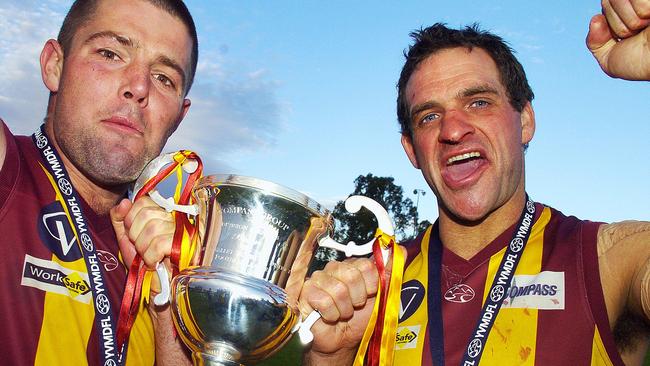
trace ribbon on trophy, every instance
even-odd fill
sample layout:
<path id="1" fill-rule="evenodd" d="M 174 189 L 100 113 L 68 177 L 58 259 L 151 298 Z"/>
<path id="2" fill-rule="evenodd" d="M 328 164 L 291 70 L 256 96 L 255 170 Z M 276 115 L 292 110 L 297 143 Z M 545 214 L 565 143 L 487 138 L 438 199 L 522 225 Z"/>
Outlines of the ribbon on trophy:
<path id="1" fill-rule="evenodd" d="M 374 258 L 379 274 L 378 289 L 374 306 L 369 323 L 365 331 L 354 361 L 354 366 L 379 366 L 392 365 L 397 326 L 399 318 L 400 296 L 405 259 L 403 252 L 396 243 L 394 235 L 389 235 L 377 229 L 372 249 Z M 390 268 L 390 276 L 388 273 Z"/>
<path id="2" fill-rule="evenodd" d="M 182 150 L 174 153 L 164 154 L 149 163 L 136 183 L 132 198 L 134 202 L 144 195 L 155 192 L 155 187 L 176 172 L 177 182 L 173 198 L 166 199 L 178 205 L 189 205 L 193 203 L 191 192 L 195 182 L 202 177 L 203 166 L 199 156 L 194 152 L 187 150 Z M 126 282 L 118 320 L 117 339 L 117 349 L 121 351 L 128 341 L 129 334 L 141 305 L 150 301 L 149 297 L 153 272 L 147 271 L 143 261 L 137 253 L 130 266 Z M 180 271 L 188 267 L 197 247 L 197 231 L 193 224 L 193 219 L 186 213 L 179 210 L 173 210 L 174 219 L 176 227 L 174 233 L 170 258 L 172 265 L 172 277 Z M 184 185 L 183 183 L 183 171 L 189 174 Z"/>

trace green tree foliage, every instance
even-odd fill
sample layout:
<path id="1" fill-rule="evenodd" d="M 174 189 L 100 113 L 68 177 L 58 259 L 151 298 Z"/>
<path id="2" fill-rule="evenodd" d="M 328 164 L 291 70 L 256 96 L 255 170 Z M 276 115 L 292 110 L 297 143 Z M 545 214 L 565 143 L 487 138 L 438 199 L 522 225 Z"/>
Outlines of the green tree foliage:
<path id="1" fill-rule="evenodd" d="M 349 195 L 361 195 L 371 198 L 376 201 L 386 209 L 394 224 L 396 237 L 399 242 L 403 242 L 412 238 L 429 225 L 429 221 L 419 221 L 417 209 L 412 200 L 404 195 L 402 187 L 395 184 L 393 177 L 379 177 L 369 173 L 365 175 L 360 175 L 354 180 L 355 190 Z M 341 243 L 352 241 L 358 244 L 366 243 L 373 238 L 378 225 L 374 216 L 369 210 L 362 208 L 358 213 L 350 213 L 345 209 L 344 201 L 339 201 L 332 212 L 335 222 L 335 228 L 334 239 Z M 320 266 L 330 260 L 342 260 L 342 254 L 332 250 L 321 248 L 316 252 L 316 266 Z"/>

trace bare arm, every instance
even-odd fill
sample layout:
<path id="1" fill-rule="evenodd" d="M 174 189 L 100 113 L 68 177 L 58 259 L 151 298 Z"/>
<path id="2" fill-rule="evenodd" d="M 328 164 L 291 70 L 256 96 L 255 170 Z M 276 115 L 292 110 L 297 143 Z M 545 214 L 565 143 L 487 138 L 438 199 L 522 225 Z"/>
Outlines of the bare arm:
<path id="1" fill-rule="evenodd" d="M 180 338 L 174 334 L 173 330 L 174 326 L 169 303 L 162 309 L 156 309 L 154 305 L 150 304 L 148 309 L 152 319 L 155 335 L 156 359 L 156 366 L 167 366 L 165 365 L 176 366 L 191 365 L 189 350 L 185 347 Z"/>

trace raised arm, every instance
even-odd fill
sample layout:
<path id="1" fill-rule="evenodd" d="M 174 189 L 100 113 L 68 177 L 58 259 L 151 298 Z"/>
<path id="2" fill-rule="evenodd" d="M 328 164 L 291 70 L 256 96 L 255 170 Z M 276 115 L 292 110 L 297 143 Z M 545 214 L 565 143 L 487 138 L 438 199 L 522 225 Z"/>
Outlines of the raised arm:
<path id="1" fill-rule="evenodd" d="M 602 0 L 603 14 L 595 15 L 591 20 L 586 41 L 588 47 L 605 73 L 611 77 L 629 80 L 650 80 L 650 14 L 650 0 Z"/>

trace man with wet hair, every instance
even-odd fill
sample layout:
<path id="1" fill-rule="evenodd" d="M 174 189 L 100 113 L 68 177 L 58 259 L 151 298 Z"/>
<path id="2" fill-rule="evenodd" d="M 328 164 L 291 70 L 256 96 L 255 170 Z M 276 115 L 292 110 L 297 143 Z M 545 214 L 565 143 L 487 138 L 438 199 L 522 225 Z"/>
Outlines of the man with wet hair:
<path id="1" fill-rule="evenodd" d="M 533 94 L 521 65 L 501 38 L 472 26 L 457 30 L 438 24 L 413 33 L 414 43 L 409 49 L 398 84 L 397 112 L 402 131 L 401 140 L 409 160 L 422 174 L 435 194 L 439 209 L 438 221 L 401 249 L 407 254 L 393 362 L 398 365 L 572 365 L 641 365 L 649 344 L 650 294 L 650 223 L 634 221 L 606 224 L 580 220 L 531 200 L 525 192 L 524 153 L 535 132 L 535 117 L 532 105 Z M 314 273 L 303 288 L 300 304 L 303 315 L 317 308 L 323 317 L 312 329 L 316 338 L 304 361 L 312 365 L 349 365 L 356 352 L 374 304 L 378 278 L 373 262 L 365 258 L 338 263 L 329 263 L 323 271 Z M 592 17 L 586 43 L 605 73 L 614 78 L 650 81 L 650 0 L 616 1 L 603 1 L 603 13 Z"/>

